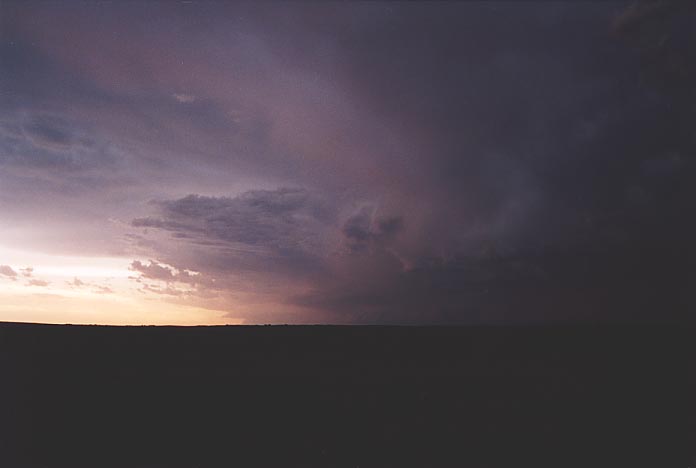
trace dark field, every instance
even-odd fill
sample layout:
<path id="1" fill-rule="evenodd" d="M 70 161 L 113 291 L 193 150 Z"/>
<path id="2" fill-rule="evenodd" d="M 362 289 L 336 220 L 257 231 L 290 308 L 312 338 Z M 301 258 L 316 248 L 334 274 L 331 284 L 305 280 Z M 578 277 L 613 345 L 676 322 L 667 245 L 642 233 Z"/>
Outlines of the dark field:
<path id="1" fill-rule="evenodd" d="M 650 467 L 661 468 L 694 466 L 693 385 L 693 329 L 664 326 L 592 326 L 495 328 L 473 327 L 150 327 L 52 326 L 0 323 L 0 467 L 138 468 L 153 467 L 403 467 Z"/>

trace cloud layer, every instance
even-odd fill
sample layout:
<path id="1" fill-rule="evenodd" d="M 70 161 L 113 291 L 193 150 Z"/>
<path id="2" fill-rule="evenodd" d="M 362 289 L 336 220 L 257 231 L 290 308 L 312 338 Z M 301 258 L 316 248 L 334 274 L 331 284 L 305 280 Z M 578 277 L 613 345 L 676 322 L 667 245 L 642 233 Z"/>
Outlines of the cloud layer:
<path id="1" fill-rule="evenodd" d="M 0 234 L 1 245 L 58 254 L 112 255 L 129 259 L 136 297 L 194 306 L 250 322 L 443 323 L 669 319 L 684 318 L 693 308 L 694 224 L 689 201 L 696 199 L 693 124 L 696 111 L 693 22 L 696 8 L 684 2 L 592 2 L 588 3 L 322 4 L 41 4 L 41 9 L 30 3 L 4 5 L 0 33 L 0 215 L 13 227 Z M 3 278 L 18 278 L 17 271 L 0 269 Z"/>

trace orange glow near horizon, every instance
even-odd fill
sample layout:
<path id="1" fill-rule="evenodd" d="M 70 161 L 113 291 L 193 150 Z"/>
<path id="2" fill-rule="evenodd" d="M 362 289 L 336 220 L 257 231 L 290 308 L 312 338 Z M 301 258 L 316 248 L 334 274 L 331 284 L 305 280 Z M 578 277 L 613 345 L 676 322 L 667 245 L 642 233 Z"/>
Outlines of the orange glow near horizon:
<path id="1" fill-rule="evenodd" d="M 129 270 L 130 259 L 110 257 L 94 257 L 60 256 L 14 250 L 0 247 L 2 264 L 10 267 L 16 276 L 0 275 L 0 321 L 64 324 L 141 325 L 209 325 L 242 324 L 244 320 L 227 317 L 224 311 L 208 309 L 178 302 L 154 293 L 142 292 L 132 278 L 134 273 Z"/>

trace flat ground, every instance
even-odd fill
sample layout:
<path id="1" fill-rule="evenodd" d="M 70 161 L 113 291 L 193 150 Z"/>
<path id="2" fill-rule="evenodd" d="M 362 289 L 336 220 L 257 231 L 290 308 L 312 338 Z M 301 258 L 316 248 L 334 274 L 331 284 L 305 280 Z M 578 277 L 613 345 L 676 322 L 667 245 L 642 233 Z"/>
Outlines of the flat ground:
<path id="1" fill-rule="evenodd" d="M 11 468 L 38 467 L 103 468 L 187 467 L 194 468 L 271 466 L 326 467 L 624 467 L 684 468 L 694 466 L 694 329 L 674 326 L 560 326 L 507 328 L 465 327 L 329 327 L 325 326 L 207 327 L 136 327 L 58 326 L 0 323 L 0 466 Z"/>

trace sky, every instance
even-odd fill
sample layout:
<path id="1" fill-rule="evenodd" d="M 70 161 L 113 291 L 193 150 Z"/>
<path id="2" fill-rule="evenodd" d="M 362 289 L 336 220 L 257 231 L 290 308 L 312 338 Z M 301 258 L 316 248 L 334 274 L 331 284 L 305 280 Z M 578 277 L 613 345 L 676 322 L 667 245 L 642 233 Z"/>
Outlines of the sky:
<path id="1" fill-rule="evenodd" d="M 615 321 L 670 321 L 692 318 L 695 309 L 696 95 L 696 3 L 686 2 L 339 2 L 49 2 L 0 0 L 0 320 L 60 323 L 137 324 L 508 324 Z"/>

